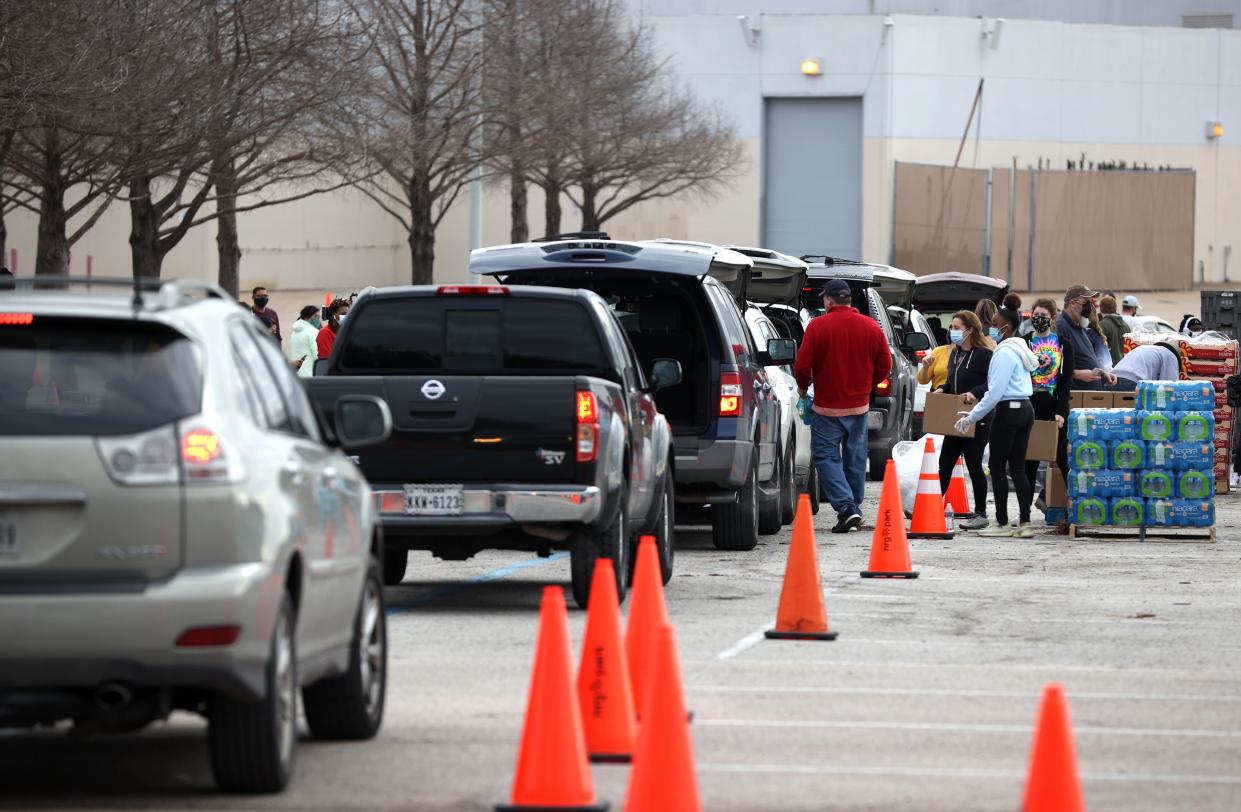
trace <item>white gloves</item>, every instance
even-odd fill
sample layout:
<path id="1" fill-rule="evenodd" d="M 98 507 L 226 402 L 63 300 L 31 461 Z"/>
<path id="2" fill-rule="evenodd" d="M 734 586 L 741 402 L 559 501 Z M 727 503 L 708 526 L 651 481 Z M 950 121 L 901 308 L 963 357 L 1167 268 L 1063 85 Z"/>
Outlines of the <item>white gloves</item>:
<path id="1" fill-rule="evenodd" d="M 971 422 L 967 416 L 959 418 L 954 425 L 954 429 L 960 434 L 964 434 L 969 431 L 973 424 Z"/>

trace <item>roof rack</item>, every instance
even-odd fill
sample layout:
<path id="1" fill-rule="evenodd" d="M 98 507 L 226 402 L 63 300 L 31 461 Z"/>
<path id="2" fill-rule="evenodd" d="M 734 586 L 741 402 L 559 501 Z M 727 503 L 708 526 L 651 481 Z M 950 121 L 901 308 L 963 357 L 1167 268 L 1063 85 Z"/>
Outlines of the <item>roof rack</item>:
<path id="1" fill-rule="evenodd" d="M 569 240 L 611 240 L 610 236 L 607 232 L 601 231 L 580 231 L 578 232 L 570 232 L 544 236 L 544 237 L 533 239 L 532 242 L 538 243 L 564 241 Z"/>
<path id="2" fill-rule="evenodd" d="M 807 254 L 799 257 L 803 262 L 812 263 L 820 263 L 827 266 L 834 265 L 849 265 L 856 266 L 869 265 L 870 263 L 854 260 L 834 257 L 823 255 Z"/>
<path id="3" fill-rule="evenodd" d="M 89 277 L 53 275 L 10 277 L 0 283 L 0 289 L 32 289 L 38 291 L 65 291 L 71 286 L 122 288 L 132 290 L 134 310 L 148 307 L 159 311 L 183 305 L 190 294 L 197 293 L 203 294 L 203 298 L 233 301 L 232 297 L 216 284 L 197 280 L 165 280 L 147 277 L 119 278 L 113 277 Z M 148 292 L 155 293 L 155 301 L 149 305 L 142 294 Z"/>

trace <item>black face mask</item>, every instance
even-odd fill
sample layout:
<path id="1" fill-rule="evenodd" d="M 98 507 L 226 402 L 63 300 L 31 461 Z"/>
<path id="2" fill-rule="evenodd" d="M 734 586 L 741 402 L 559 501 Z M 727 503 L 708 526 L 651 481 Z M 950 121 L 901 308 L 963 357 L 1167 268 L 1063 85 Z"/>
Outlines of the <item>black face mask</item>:
<path id="1" fill-rule="evenodd" d="M 1040 315 L 1031 316 L 1031 324 L 1036 332 L 1043 332 L 1049 329 L 1051 324 L 1051 321 L 1049 317 Z"/>
<path id="2" fill-rule="evenodd" d="M 266 307 L 269 301 L 269 297 L 264 296 L 260 296 L 255 298 L 255 306 L 261 309 Z"/>
<path id="3" fill-rule="evenodd" d="M 1081 315 L 1085 318 L 1089 318 L 1092 312 L 1092 303 L 1088 301 L 1082 305 Z"/>

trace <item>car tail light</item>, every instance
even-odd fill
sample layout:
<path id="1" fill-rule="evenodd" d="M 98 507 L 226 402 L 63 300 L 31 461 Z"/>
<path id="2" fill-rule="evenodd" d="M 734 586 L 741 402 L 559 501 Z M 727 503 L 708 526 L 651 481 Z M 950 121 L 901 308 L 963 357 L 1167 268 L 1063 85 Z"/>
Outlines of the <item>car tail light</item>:
<path id="1" fill-rule="evenodd" d="M 9 326 L 27 326 L 33 323 L 34 317 L 32 313 L 0 313 L 0 325 Z"/>
<path id="2" fill-rule="evenodd" d="M 223 625 L 225 626 L 196 627 L 185 630 L 176 640 L 175 646 L 179 648 L 193 648 L 230 646 L 240 637 L 241 627 L 236 625 Z"/>
<path id="3" fill-rule="evenodd" d="M 510 292 L 508 287 L 491 285 L 448 285 L 437 287 L 436 294 L 440 296 L 452 295 L 473 296 L 507 296 Z"/>
<path id="4" fill-rule="evenodd" d="M 720 381 L 719 417 L 735 417 L 741 414 L 741 400 L 742 390 L 739 372 L 721 372 Z"/>
<path id="5" fill-rule="evenodd" d="M 878 383 L 874 388 L 876 393 L 880 395 L 886 395 L 890 393 L 892 383 L 890 374 L 888 377 Z"/>
<path id="6" fill-rule="evenodd" d="M 404 493 L 393 491 L 381 491 L 373 493 L 373 499 L 376 510 L 380 513 L 403 513 L 405 510 L 405 497 Z"/>
<path id="7" fill-rule="evenodd" d="M 192 424 L 182 431 L 180 439 L 180 462 L 187 482 L 236 482 L 244 477 L 240 459 L 235 451 L 230 451 L 222 437 L 208 427 Z"/>
<path id="8" fill-rule="evenodd" d="M 158 485 L 175 484 L 179 482 L 181 473 L 176 434 L 173 426 L 164 426 L 157 429 L 130 436 L 96 438 L 96 445 L 106 471 L 115 482 L 122 485 Z"/>
<path id="9" fill-rule="evenodd" d="M 576 396 L 576 462 L 590 462 L 596 460 L 599 425 L 598 420 L 597 402 L 594 393 L 587 391 L 577 391 Z"/>

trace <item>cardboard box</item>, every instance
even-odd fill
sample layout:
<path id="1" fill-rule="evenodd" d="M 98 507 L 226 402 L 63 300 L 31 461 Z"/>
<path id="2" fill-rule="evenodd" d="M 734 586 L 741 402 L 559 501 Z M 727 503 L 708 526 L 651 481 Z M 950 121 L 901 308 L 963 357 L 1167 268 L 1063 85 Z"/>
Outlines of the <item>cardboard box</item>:
<path id="1" fill-rule="evenodd" d="M 968 413 L 972 407 L 966 405 L 964 401 L 965 396 L 931 392 L 926 396 L 923 426 L 924 432 L 959 437 L 974 437 L 976 428 L 972 425 L 967 433 L 961 434 L 955 430 L 954 425 L 964 413 Z"/>
<path id="2" fill-rule="evenodd" d="M 1057 451 L 1058 428 L 1055 421 L 1035 420 L 1030 435 L 1026 456 L 1026 460 L 1050 461 L 1055 462 Z"/>
<path id="3" fill-rule="evenodd" d="M 1227 359 L 1225 360 L 1189 360 L 1184 366 L 1192 378 L 1224 378 L 1237 373 L 1237 359 Z"/>
<path id="4" fill-rule="evenodd" d="M 1076 409 L 1085 408 L 1084 399 L 1085 392 L 1080 390 L 1074 390 L 1070 392 L 1070 409 Z"/>
<path id="5" fill-rule="evenodd" d="M 1230 484 L 1229 480 L 1226 476 L 1222 478 L 1217 477 L 1216 482 L 1216 495 L 1225 495 L 1230 493 Z"/>
<path id="6" fill-rule="evenodd" d="M 1236 359 L 1241 355 L 1238 351 L 1238 345 L 1236 341 L 1232 341 L 1216 343 L 1196 343 L 1182 340 L 1178 342 L 1183 353 L 1187 358 L 1195 360 L 1221 360 Z"/>
<path id="7" fill-rule="evenodd" d="M 1045 489 L 1046 493 L 1045 499 L 1048 508 L 1068 508 L 1068 502 L 1067 487 L 1063 476 L 1059 468 L 1055 464 L 1050 464 L 1046 473 Z"/>
<path id="8" fill-rule="evenodd" d="M 1085 408 L 1114 408 L 1116 393 L 1104 391 L 1080 390 L 1072 390 L 1070 394 L 1070 409 Z M 1137 393 L 1119 393 L 1131 396 L 1130 408 L 1132 405 L 1132 399 Z"/>
<path id="9" fill-rule="evenodd" d="M 1113 397 L 1114 401 L 1113 408 L 1135 408 L 1136 404 L 1136 391 L 1118 392 L 1113 393 Z"/>

